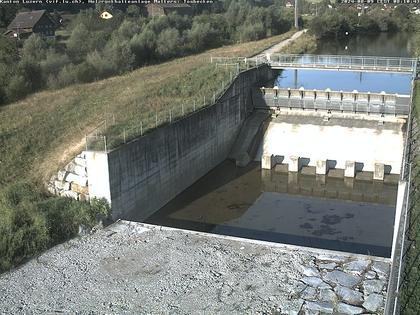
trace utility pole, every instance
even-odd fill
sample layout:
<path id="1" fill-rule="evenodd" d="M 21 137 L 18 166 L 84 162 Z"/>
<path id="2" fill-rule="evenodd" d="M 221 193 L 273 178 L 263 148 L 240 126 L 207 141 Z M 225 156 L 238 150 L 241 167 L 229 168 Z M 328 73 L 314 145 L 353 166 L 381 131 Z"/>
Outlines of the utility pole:
<path id="1" fill-rule="evenodd" d="M 298 21 L 298 0 L 295 0 L 295 2 L 294 9 L 295 7 L 294 16 L 294 21 L 295 21 L 294 25 L 297 30 L 299 28 Z"/>

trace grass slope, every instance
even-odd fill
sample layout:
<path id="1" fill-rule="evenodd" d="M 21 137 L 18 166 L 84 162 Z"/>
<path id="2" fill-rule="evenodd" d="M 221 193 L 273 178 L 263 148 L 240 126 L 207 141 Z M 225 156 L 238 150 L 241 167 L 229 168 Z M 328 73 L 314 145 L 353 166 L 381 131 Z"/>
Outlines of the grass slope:
<path id="1" fill-rule="evenodd" d="M 106 117 L 113 114 L 119 123 L 139 121 L 158 111 L 167 110 L 186 100 L 198 99 L 202 100 L 205 94 L 210 99 L 215 91 L 219 89 L 223 80 L 227 80 L 226 71 L 217 71 L 210 63 L 210 56 L 250 56 L 291 36 L 293 31 L 258 41 L 223 47 L 202 53 L 139 69 L 128 74 L 88 84 L 75 85 L 59 90 L 39 92 L 21 101 L 0 108 L 0 188 L 22 178 L 31 180 L 44 181 L 55 171 L 72 157 L 84 148 L 84 137 L 90 130 Z"/>

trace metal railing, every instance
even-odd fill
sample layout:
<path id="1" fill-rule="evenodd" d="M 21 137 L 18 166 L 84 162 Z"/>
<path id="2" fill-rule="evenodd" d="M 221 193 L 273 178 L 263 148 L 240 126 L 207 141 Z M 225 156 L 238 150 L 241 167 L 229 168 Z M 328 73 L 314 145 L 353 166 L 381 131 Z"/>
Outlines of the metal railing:
<path id="1" fill-rule="evenodd" d="M 298 89 L 272 88 L 261 88 L 259 94 L 253 97 L 261 97 L 263 102 L 258 102 L 258 98 L 254 100 L 257 107 L 284 108 L 294 108 L 319 110 L 366 113 L 400 115 L 408 115 L 410 110 L 410 97 L 406 95 L 386 94 L 385 92 L 379 93 L 365 93 L 354 91 L 350 92 L 325 90 L 306 90 L 302 88 Z"/>
<path id="2" fill-rule="evenodd" d="M 86 144 L 86 150 L 93 151 L 99 151 L 108 152 L 125 143 L 142 136 L 148 132 L 163 125 L 172 123 L 195 112 L 219 102 L 221 97 L 226 93 L 239 75 L 239 74 L 252 68 L 251 64 L 245 69 L 237 64 L 236 62 L 226 66 L 231 67 L 230 75 L 227 77 L 227 81 L 222 81 L 219 91 L 213 93 L 212 97 L 204 97 L 200 100 L 195 100 L 190 103 L 184 103 L 177 106 L 158 111 L 152 111 L 140 119 L 135 119 L 135 122 L 130 124 L 116 122 L 114 117 L 109 117 L 103 121 L 85 136 Z"/>
<path id="3" fill-rule="evenodd" d="M 300 68 L 341 69 L 356 70 L 382 71 L 399 72 L 406 72 L 411 73 L 416 70 L 417 59 L 413 58 L 386 57 L 368 56 L 333 55 L 313 55 L 307 54 L 303 55 L 293 54 L 270 54 L 267 61 L 272 67 L 285 68 L 283 67 Z"/>

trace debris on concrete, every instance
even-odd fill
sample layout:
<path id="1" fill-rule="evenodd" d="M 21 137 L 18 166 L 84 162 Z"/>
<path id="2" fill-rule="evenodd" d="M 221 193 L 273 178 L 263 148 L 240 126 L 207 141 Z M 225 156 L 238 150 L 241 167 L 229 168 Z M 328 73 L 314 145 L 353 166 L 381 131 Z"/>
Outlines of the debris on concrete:
<path id="1" fill-rule="evenodd" d="M 191 313 L 210 314 L 355 314 L 366 313 L 383 314 L 389 266 L 389 260 L 381 258 L 345 253 L 341 253 L 270 243 L 175 229 L 125 221 L 120 221 L 92 235 L 77 238 L 55 247 L 20 267 L 0 276 L 0 308 L 4 314 L 31 313 L 140 313 L 160 314 L 165 313 L 187 314 Z M 368 279 L 365 275 L 376 275 L 371 268 L 375 268 L 386 279 Z M 322 264 L 335 264 L 335 270 L 322 269 Z M 366 266 L 365 260 L 372 261 Z"/>

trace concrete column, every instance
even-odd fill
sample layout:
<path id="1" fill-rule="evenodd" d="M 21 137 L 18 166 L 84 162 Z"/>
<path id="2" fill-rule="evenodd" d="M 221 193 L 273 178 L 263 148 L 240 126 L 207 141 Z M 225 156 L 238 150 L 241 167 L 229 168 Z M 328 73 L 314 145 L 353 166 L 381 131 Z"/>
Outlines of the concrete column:
<path id="1" fill-rule="evenodd" d="M 89 175 L 88 185 L 89 195 L 90 198 L 96 197 L 99 198 L 105 198 L 110 204 L 111 202 L 110 181 L 109 176 L 108 155 L 107 153 L 90 151 L 86 151 L 86 161 L 87 171 Z"/>
<path id="2" fill-rule="evenodd" d="M 261 161 L 261 168 L 264 169 L 272 169 L 274 167 L 275 163 L 275 159 L 273 155 L 263 154 Z"/>
<path id="3" fill-rule="evenodd" d="M 316 165 L 316 174 L 321 175 L 326 175 L 327 173 L 327 161 L 325 160 L 317 160 Z"/>
<path id="4" fill-rule="evenodd" d="M 344 177 L 348 177 L 353 178 L 355 177 L 355 167 L 356 163 L 353 161 L 346 161 L 345 164 Z"/>
<path id="5" fill-rule="evenodd" d="M 385 168 L 383 167 L 386 166 L 382 163 L 375 163 L 374 166 L 374 170 L 373 179 L 376 180 L 384 180 L 384 172 Z"/>
<path id="6" fill-rule="evenodd" d="M 289 172 L 298 172 L 300 168 L 299 161 L 299 157 L 297 156 L 290 156 L 289 159 Z"/>

